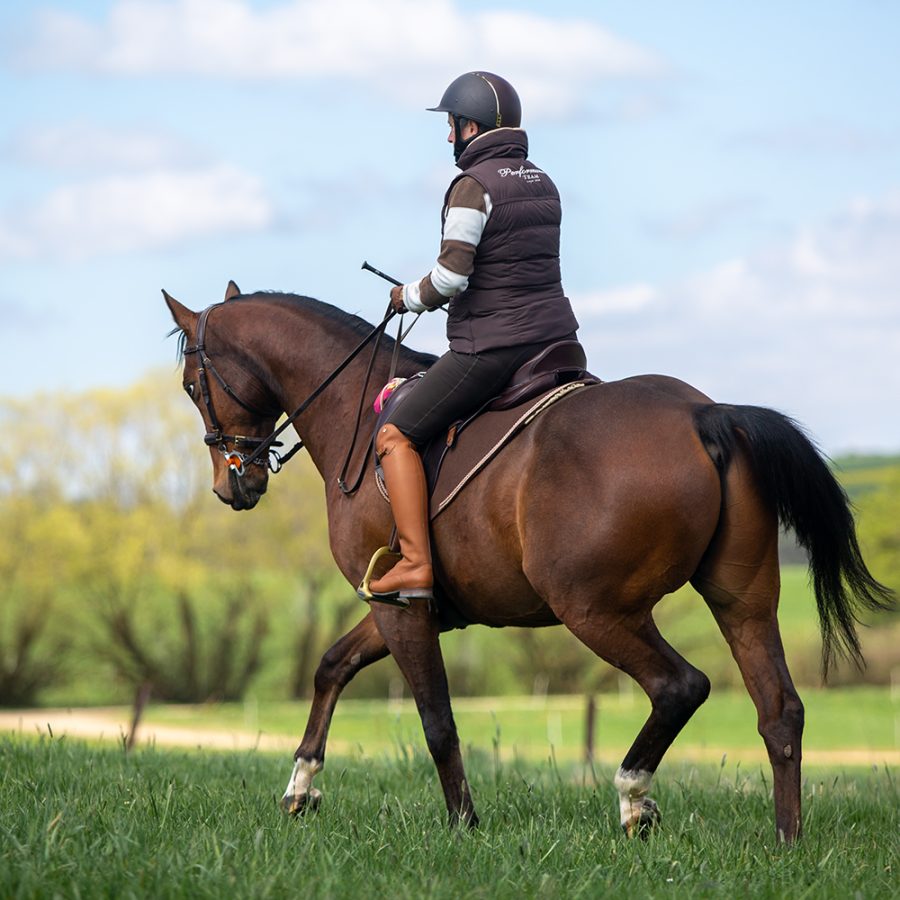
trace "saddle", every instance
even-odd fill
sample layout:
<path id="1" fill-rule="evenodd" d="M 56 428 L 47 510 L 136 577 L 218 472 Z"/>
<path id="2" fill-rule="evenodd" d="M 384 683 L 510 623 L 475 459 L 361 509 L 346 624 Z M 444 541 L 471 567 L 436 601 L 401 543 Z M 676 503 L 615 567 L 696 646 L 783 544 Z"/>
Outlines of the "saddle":
<path id="1" fill-rule="evenodd" d="M 586 356 L 582 345 L 576 340 L 564 340 L 550 345 L 515 371 L 504 391 L 487 405 L 487 409 L 494 410 L 510 409 L 535 397 L 554 387 L 588 377 L 595 381 L 594 376 L 589 376 L 586 370 Z"/>
<path id="2" fill-rule="evenodd" d="M 587 371 L 585 351 L 577 340 L 564 340 L 552 344 L 517 369 L 501 393 L 488 401 L 472 415 L 451 425 L 445 434 L 436 436 L 421 452 L 430 494 L 430 513 L 432 520 L 443 511 L 462 489 L 505 445 L 543 410 L 574 391 L 601 382 Z M 376 425 L 376 433 L 392 409 L 412 390 L 423 372 L 398 385 L 384 404 Z M 381 493 L 388 499 L 379 467 L 376 462 L 376 475 Z"/>

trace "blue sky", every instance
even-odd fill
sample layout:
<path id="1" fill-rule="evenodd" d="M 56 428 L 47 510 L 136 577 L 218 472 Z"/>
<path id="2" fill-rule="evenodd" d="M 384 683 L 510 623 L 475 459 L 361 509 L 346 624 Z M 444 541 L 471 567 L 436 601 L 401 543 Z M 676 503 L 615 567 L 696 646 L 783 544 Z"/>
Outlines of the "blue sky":
<path id="1" fill-rule="evenodd" d="M 175 372 L 161 287 L 196 309 L 220 299 L 231 277 L 245 290 L 274 289 L 310 294 L 374 320 L 387 303 L 383 283 L 359 269 L 363 258 L 407 281 L 431 269 L 438 243 L 440 200 L 455 171 L 442 116 L 425 112 L 455 75 L 474 67 L 500 72 L 519 87 L 534 160 L 552 175 L 564 197 L 563 274 L 594 372 L 608 379 L 649 371 L 677 374 L 721 401 L 770 405 L 798 417 L 828 452 L 900 451 L 900 56 L 900 7 L 886 0 L 736 4 L 711 2 L 465 2 L 461 0 L 169 0 L 4 4 L 0 9 L 0 314 L 5 347 L 0 359 L 0 394 L 13 395 L 129 384 L 154 368 Z M 442 351 L 444 316 L 424 316 L 409 341 L 422 349 Z"/>

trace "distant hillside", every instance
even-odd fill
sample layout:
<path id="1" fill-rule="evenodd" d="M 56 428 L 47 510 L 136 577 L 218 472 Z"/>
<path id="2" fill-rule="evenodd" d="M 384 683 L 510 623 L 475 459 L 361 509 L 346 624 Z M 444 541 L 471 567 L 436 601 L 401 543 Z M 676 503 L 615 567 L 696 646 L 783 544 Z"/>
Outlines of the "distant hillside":
<path id="1" fill-rule="evenodd" d="M 886 488 L 900 478 L 900 455 L 888 456 L 851 455 L 837 458 L 833 462 L 835 472 L 852 500 L 856 503 L 869 494 Z"/>
<path id="2" fill-rule="evenodd" d="M 885 494 L 895 490 L 900 483 L 900 455 L 854 455 L 836 457 L 832 462 L 832 468 L 853 503 L 858 518 L 866 519 L 866 509 L 869 500 L 878 499 L 877 507 L 883 505 Z M 779 549 L 782 565 L 805 564 L 807 560 L 805 551 L 797 545 L 792 533 L 781 534 Z M 900 496 L 896 496 L 896 507 L 900 513 Z M 867 530 L 865 521 L 862 529 Z"/>

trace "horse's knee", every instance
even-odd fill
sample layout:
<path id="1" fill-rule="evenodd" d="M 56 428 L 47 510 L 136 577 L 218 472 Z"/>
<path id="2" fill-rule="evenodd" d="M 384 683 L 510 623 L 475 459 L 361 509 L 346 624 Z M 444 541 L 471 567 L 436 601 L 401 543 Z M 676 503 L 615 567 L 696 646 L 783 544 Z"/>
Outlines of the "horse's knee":
<path id="1" fill-rule="evenodd" d="M 376 454 L 379 458 L 388 454 L 398 445 L 411 443 L 407 437 L 393 424 L 388 423 L 381 428 L 376 435 L 375 444 L 375 450 Z"/>
<path id="2" fill-rule="evenodd" d="M 325 653 L 319 663 L 313 682 L 317 693 L 326 693 L 340 681 L 342 665 L 345 661 L 344 654 L 336 651 L 333 647 Z"/>
<path id="3" fill-rule="evenodd" d="M 335 645 L 323 654 L 314 676 L 314 685 L 316 692 L 321 693 L 327 692 L 336 686 L 343 687 L 348 683 L 357 669 L 358 656 L 348 655 L 342 647 Z"/>

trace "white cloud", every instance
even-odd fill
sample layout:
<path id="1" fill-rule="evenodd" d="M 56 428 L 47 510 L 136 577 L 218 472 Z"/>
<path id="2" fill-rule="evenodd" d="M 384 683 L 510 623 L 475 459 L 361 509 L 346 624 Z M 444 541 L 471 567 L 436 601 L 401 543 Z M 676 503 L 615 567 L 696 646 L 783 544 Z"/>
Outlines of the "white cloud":
<path id="1" fill-rule="evenodd" d="M 637 313 L 651 306 L 657 298 L 658 292 L 653 286 L 645 283 L 637 283 L 607 290 L 578 295 L 577 300 L 578 309 L 581 314 L 605 316 L 623 313 Z"/>
<path id="2" fill-rule="evenodd" d="M 54 257 L 73 259 L 161 247 L 195 237 L 263 230 L 271 225 L 275 214 L 260 179 L 230 165 L 222 164 L 210 168 L 175 171 L 154 170 L 135 174 L 121 174 L 60 187 L 29 209 L 9 211 L 0 219 L 0 259 L 28 259 Z"/>
<path id="3" fill-rule="evenodd" d="M 117 0 L 105 20 L 96 24 L 59 9 L 39 12 L 33 40 L 22 48 L 17 61 L 30 68 L 121 75 L 193 75 L 247 79 L 324 77 L 361 81 L 421 103 L 421 84 L 439 82 L 466 69 L 488 66 L 515 81 L 529 98 L 529 113 L 562 116 L 584 101 L 584 86 L 598 79 L 657 77 L 666 64 L 654 53 L 586 19 L 552 17 L 514 10 L 463 11 L 453 0 L 294 0 L 255 10 L 246 0 L 172 0 L 168 2 Z"/>
<path id="4" fill-rule="evenodd" d="M 876 200 L 857 200 L 829 221 L 801 230 L 784 245 L 729 261 L 677 283 L 652 287 L 645 284 L 626 285 L 584 298 L 573 297 L 594 368 L 602 376 L 614 378 L 645 371 L 662 371 L 686 379 L 722 401 L 770 404 L 799 416 L 830 449 L 900 449 L 900 417 L 897 413 L 900 382 L 900 194 L 899 189 Z"/>
<path id="5" fill-rule="evenodd" d="M 33 127 L 13 137 L 4 153 L 18 163 L 65 171 L 100 172 L 141 170 L 195 164 L 201 161 L 201 154 L 172 135 L 139 129 L 128 130 L 109 127 L 86 121 L 75 121 L 53 126 Z"/>

